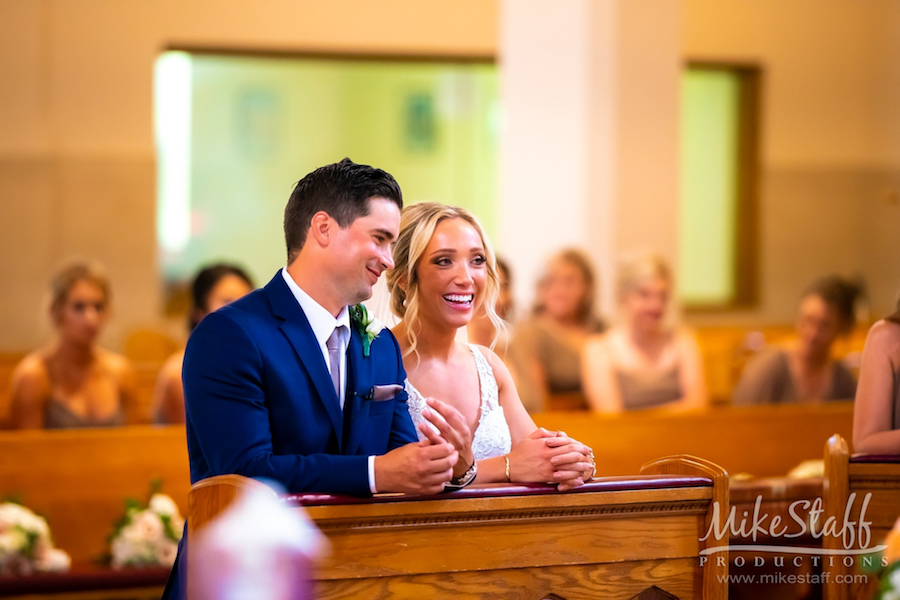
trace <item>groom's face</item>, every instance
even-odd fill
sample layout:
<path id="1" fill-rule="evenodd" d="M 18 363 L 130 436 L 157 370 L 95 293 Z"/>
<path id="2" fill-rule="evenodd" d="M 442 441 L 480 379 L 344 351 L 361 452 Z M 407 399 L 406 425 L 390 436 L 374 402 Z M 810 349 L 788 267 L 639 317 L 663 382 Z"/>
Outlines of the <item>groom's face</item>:
<path id="1" fill-rule="evenodd" d="M 353 221 L 347 228 L 338 230 L 332 247 L 335 283 L 344 295 L 345 304 L 349 305 L 358 303 L 371 297 L 373 286 L 384 271 L 394 266 L 392 255 L 392 246 L 399 232 L 400 210 L 394 202 L 380 197 L 374 197 L 368 200 L 369 213 Z"/>

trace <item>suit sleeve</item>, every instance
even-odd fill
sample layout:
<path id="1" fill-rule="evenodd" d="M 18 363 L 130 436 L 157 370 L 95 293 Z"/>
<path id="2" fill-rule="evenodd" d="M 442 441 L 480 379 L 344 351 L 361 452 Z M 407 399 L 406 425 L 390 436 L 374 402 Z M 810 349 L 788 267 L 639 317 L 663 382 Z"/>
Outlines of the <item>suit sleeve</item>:
<path id="1" fill-rule="evenodd" d="M 272 479 L 285 486 L 288 491 L 298 493 L 309 492 L 369 496 L 367 457 L 318 453 L 303 455 L 276 455 L 273 451 L 270 416 L 263 385 L 263 360 L 255 339 L 237 322 L 227 314 L 217 312 L 207 316 L 192 334 L 186 349 L 183 372 L 189 449 L 192 480 L 223 474 L 240 474 L 248 477 Z"/>

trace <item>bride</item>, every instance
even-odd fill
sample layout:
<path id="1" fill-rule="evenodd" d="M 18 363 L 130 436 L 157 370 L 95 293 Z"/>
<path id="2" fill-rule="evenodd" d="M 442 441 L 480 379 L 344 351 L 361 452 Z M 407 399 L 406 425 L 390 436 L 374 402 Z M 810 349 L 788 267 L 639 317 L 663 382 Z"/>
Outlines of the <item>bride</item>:
<path id="1" fill-rule="evenodd" d="M 596 473 L 591 449 L 561 433 L 538 429 L 522 405 L 507 368 L 490 348 L 459 342 L 457 331 L 465 328 L 483 302 L 493 324 L 502 329 L 502 322 L 493 309 L 499 288 L 494 254 L 478 220 L 465 209 L 427 202 L 408 206 L 402 213 L 399 235 L 394 247 L 395 268 L 388 272 L 387 283 L 391 296 L 391 309 L 401 320 L 392 330 L 400 345 L 408 378 L 409 410 L 421 432 L 431 434 L 421 423 L 446 419 L 465 422 L 448 424 L 448 429 L 464 432 L 453 442 L 461 457 L 453 479 L 470 484 L 473 471 L 477 482 L 550 482 L 559 484 L 558 489 L 569 490 L 582 484 Z"/>

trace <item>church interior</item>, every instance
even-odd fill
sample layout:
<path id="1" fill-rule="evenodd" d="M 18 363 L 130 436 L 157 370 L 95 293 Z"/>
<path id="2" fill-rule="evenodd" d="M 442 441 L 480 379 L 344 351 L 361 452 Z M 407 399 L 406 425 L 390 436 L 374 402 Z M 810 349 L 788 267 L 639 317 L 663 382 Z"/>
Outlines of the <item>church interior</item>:
<path id="1" fill-rule="evenodd" d="M 193 274 L 214 262 L 241 265 L 253 290 L 285 267 L 282 214 L 293 185 L 316 167 L 348 157 L 394 174 L 409 205 L 428 200 L 465 207 L 480 220 L 498 257 L 507 265 L 508 325 L 493 348 L 510 369 L 535 426 L 567 434 L 593 448 L 597 478 L 571 493 L 543 484 L 514 484 L 490 484 L 422 499 L 376 497 L 366 501 L 292 492 L 281 504 L 306 512 L 328 540 L 332 553 L 299 568 L 314 584 L 299 584 L 291 598 L 868 598 L 888 582 L 899 557 L 900 445 L 860 445 L 860 407 L 872 405 L 864 379 L 879 324 L 900 328 L 900 4 L 893 0 L 461 0 L 451 3 L 393 0 L 120 1 L 6 0 L 0 3 L 0 379 L 0 598 L 160 598 L 174 557 L 174 542 L 151 559 L 118 565 L 113 544 L 132 508 L 158 492 L 175 501 L 160 537 L 187 516 L 190 536 L 258 483 L 234 478 L 191 488 L 184 420 L 160 418 L 158 399 L 165 364 L 185 348 Z M 75 260 L 103 266 L 105 315 L 95 344 L 127 362 L 129 398 L 116 427 L 31 425 L 17 407 L 26 362 L 62 335 L 53 276 Z M 653 255 L 666 286 L 660 339 L 687 339 L 688 351 L 674 345 L 683 407 L 610 404 L 589 359 L 634 334 L 628 259 Z M 14 554 L 12 504 L 27 507 L 50 525 L 53 546 L 68 554 L 67 573 L 55 573 Z M 581 260 L 588 264 L 579 277 L 593 322 L 536 327 L 553 319 L 551 284 Z M 900 429 L 900 367 L 897 363 L 886 430 Z M 762 383 L 762 360 L 782 357 L 784 385 Z M 804 380 L 803 344 L 820 344 L 821 369 Z M 387 289 L 377 287 L 369 308 L 390 325 Z M 810 297 L 826 322 L 810 324 Z M 836 287 L 851 299 L 831 301 Z"/>

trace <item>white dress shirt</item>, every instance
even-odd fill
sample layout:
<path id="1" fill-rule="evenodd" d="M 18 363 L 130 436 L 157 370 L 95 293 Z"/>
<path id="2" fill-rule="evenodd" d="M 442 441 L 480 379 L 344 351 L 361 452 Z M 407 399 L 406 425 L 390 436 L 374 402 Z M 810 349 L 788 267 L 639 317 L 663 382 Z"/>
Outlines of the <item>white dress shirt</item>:
<path id="1" fill-rule="evenodd" d="M 289 288 L 303 310 L 320 347 L 326 367 L 330 371 L 330 361 L 326 343 L 337 327 L 344 326 L 339 335 L 339 349 L 340 371 L 341 375 L 339 400 L 342 411 L 345 403 L 347 373 L 346 362 L 346 352 L 350 337 L 350 324 L 349 311 L 347 307 L 343 307 L 337 318 L 319 304 L 297 285 L 297 284 L 283 267 L 282 275 Z"/>
<path id="2" fill-rule="evenodd" d="M 290 290 L 304 312 L 319 345 L 326 367 L 330 371 L 330 361 L 326 344 L 336 327 L 344 326 L 339 335 L 339 349 L 340 371 L 341 375 L 339 400 L 342 411 L 345 401 L 347 376 L 346 353 L 350 337 L 350 320 L 348 307 L 344 306 L 336 318 L 297 285 L 285 268 L 281 268 L 282 276 Z M 374 456 L 369 456 L 368 465 L 368 477 L 370 491 L 376 494 L 374 466 Z"/>

